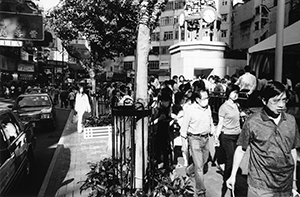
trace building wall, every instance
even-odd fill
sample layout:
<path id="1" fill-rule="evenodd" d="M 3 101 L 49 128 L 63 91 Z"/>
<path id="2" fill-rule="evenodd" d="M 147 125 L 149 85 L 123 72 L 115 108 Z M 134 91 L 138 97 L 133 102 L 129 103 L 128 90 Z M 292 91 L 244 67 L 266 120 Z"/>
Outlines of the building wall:
<path id="1" fill-rule="evenodd" d="M 221 23 L 220 29 L 219 40 L 226 43 L 229 46 L 231 46 L 231 29 L 232 11 L 232 4 L 231 0 L 219 0 L 217 10 L 221 17 L 222 18 Z"/>
<path id="2" fill-rule="evenodd" d="M 232 34 L 233 38 L 232 47 L 234 49 L 247 49 L 268 37 L 276 33 L 276 27 L 277 7 L 276 0 L 251 0 L 244 3 L 235 4 L 233 8 L 233 17 Z M 291 0 L 285 0 L 285 28 L 288 24 L 288 16 L 291 9 Z M 268 16 L 264 18 L 262 10 L 268 10 Z M 263 27 L 262 24 L 266 18 L 267 20 L 266 24 Z M 258 14 L 256 9 L 261 10 Z"/>

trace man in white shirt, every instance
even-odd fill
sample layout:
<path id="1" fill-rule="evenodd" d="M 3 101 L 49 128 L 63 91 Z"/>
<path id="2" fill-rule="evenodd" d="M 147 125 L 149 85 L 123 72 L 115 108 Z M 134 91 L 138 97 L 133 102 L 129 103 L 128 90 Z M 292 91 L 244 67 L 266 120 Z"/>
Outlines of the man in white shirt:
<path id="1" fill-rule="evenodd" d="M 189 175 L 194 172 L 195 176 L 196 188 L 195 194 L 199 197 L 205 197 L 206 189 L 204 183 L 204 173 L 203 169 L 204 165 L 207 161 L 209 156 L 209 134 L 214 132 L 214 129 L 211 110 L 208 104 L 209 99 L 209 95 L 207 90 L 201 90 L 197 93 L 195 93 L 191 96 L 192 104 L 188 106 L 184 109 L 184 113 L 181 127 L 180 132 L 182 138 L 188 140 L 189 147 L 191 155 L 193 159 L 193 164 L 187 167 L 187 174 Z"/>

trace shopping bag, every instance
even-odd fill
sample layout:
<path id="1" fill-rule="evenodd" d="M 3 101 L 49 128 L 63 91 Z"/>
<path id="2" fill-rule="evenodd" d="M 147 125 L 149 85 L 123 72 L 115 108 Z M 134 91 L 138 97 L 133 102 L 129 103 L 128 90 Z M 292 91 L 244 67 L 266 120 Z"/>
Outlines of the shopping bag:
<path id="1" fill-rule="evenodd" d="M 73 114 L 72 123 L 77 123 L 78 119 L 78 114 L 77 113 L 75 114 L 76 113 Z"/>

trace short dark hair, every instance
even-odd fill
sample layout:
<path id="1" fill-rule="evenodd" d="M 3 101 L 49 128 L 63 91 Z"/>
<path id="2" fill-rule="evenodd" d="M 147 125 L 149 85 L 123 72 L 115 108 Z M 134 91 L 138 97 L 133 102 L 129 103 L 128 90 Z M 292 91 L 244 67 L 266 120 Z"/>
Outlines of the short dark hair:
<path id="1" fill-rule="evenodd" d="M 251 67 L 248 65 L 247 64 L 244 68 L 245 73 L 246 72 L 250 72 L 251 71 Z"/>
<path id="2" fill-rule="evenodd" d="M 171 101 L 172 99 L 171 95 L 167 94 L 169 93 L 164 92 L 160 94 L 159 93 L 158 99 L 161 101 Z"/>
<path id="3" fill-rule="evenodd" d="M 176 104 L 180 104 L 184 97 L 184 93 L 180 92 L 176 92 L 174 96 L 174 103 Z"/>
<path id="4" fill-rule="evenodd" d="M 192 88 L 199 90 L 197 91 L 202 90 L 206 89 L 205 84 L 203 80 L 195 80 L 197 81 L 193 82 L 192 86 L 194 87 Z"/>
<path id="5" fill-rule="evenodd" d="M 192 103 L 194 103 L 195 102 L 197 98 L 201 99 L 201 94 L 199 93 L 204 92 L 206 92 L 209 96 L 209 91 L 206 89 L 202 89 L 204 90 L 200 90 L 199 92 L 193 92 L 190 99 L 191 99 Z"/>
<path id="6" fill-rule="evenodd" d="M 228 99 L 231 92 L 236 91 L 237 91 L 238 94 L 240 90 L 240 87 L 237 85 L 230 83 L 232 84 L 230 84 L 227 86 L 225 94 L 226 98 L 227 99 Z"/>
<path id="7" fill-rule="evenodd" d="M 284 92 L 286 92 L 285 86 L 281 83 L 277 81 L 270 81 L 272 82 L 268 82 L 268 83 L 264 89 L 263 90 L 261 94 L 262 99 L 266 100 L 264 101 L 267 102 L 268 102 L 270 98 L 272 98 L 279 95 Z"/>

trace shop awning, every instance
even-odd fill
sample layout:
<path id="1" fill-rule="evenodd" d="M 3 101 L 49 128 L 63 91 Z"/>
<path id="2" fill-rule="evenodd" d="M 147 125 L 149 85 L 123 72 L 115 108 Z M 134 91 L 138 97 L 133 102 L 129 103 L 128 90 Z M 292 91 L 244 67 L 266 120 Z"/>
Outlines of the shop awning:
<path id="1" fill-rule="evenodd" d="M 286 47 L 296 45 L 300 45 L 300 35 L 299 37 L 300 29 L 300 20 L 289 26 L 284 29 L 284 39 L 283 43 L 284 47 Z M 261 42 L 253 46 L 248 49 L 248 53 L 253 53 L 266 50 L 275 49 L 276 45 L 276 34 L 274 34 Z"/>

